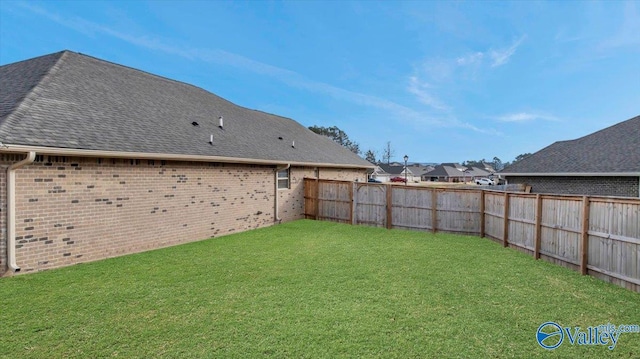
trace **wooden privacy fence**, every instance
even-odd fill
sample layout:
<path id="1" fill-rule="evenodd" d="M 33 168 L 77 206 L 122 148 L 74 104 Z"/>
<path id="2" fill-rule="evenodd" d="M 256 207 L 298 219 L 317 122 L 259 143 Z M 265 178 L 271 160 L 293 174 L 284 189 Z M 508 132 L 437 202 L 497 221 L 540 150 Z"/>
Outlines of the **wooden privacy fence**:
<path id="1" fill-rule="evenodd" d="M 502 192 L 478 189 L 449 189 L 311 179 L 305 178 L 305 218 L 382 227 L 458 233 L 487 237 L 513 248 L 546 260 L 600 278 L 640 293 L 640 199 L 581 196 L 549 195 Z"/>

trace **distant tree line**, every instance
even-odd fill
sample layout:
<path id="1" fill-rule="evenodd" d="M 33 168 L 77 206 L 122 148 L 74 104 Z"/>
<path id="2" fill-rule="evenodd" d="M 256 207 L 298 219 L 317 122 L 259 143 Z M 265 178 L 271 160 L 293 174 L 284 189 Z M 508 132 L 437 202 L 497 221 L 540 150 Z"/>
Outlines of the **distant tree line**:
<path id="1" fill-rule="evenodd" d="M 335 142 L 345 147 L 354 153 L 360 155 L 361 151 L 357 142 L 350 140 L 347 134 L 336 126 L 329 127 L 315 126 L 310 126 L 309 129 L 314 132 L 321 135 L 327 136 Z"/>
<path id="2" fill-rule="evenodd" d="M 343 146 L 359 156 L 361 154 L 360 145 L 356 142 L 351 140 L 345 132 L 336 126 L 329 127 L 317 126 L 310 126 L 309 129 L 317 134 L 329 137 L 333 141 Z M 388 141 L 382 151 L 382 162 L 390 163 L 392 157 L 394 156 L 395 152 L 392 147 L 390 141 Z M 378 163 L 377 152 L 372 149 L 368 149 L 364 154 L 363 158 L 372 163 Z"/>
<path id="3" fill-rule="evenodd" d="M 469 160 L 462 162 L 462 166 L 473 167 L 478 167 L 483 168 L 485 163 L 490 164 L 496 171 L 500 171 L 508 166 L 524 159 L 531 155 L 531 153 L 525 153 L 519 155 L 511 162 L 502 162 L 499 157 L 494 157 L 492 161 L 489 161 L 485 159 L 477 160 Z"/>
<path id="4" fill-rule="evenodd" d="M 329 127 L 315 126 L 310 126 L 309 129 L 317 134 L 326 136 L 335 142 L 343 146 L 359 156 L 362 152 L 358 143 L 351 140 L 347 134 L 336 126 Z M 462 165 L 469 167 L 478 167 L 483 168 L 485 163 L 490 164 L 497 172 L 510 165 L 519 161 L 531 155 L 531 152 L 518 155 L 512 162 L 502 162 L 499 157 L 495 157 L 490 161 L 485 159 L 477 160 L 469 160 L 462 162 Z M 387 141 L 381 152 L 381 157 L 378 157 L 378 152 L 372 149 L 368 149 L 363 156 L 364 159 L 372 163 L 383 163 L 390 164 L 391 160 L 395 156 L 395 151 L 392 146 L 390 141 Z"/>

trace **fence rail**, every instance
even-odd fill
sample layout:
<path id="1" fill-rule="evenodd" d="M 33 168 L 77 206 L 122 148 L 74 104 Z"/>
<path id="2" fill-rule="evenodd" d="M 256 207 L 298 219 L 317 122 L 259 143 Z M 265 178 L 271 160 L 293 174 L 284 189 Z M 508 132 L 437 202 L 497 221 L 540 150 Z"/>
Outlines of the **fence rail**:
<path id="1" fill-rule="evenodd" d="M 640 293 L 640 199 L 580 196 L 548 195 L 505 192 L 477 189 L 430 188 L 311 179 L 305 178 L 305 218 L 382 227 L 469 234 L 486 237 L 533 256 L 537 259 L 543 259 L 616 284 Z"/>

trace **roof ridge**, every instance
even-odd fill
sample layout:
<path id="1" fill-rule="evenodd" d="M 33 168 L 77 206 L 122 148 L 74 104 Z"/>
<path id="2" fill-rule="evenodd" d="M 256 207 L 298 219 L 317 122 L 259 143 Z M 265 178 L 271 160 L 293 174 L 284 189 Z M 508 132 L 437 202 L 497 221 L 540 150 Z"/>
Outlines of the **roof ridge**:
<path id="1" fill-rule="evenodd" d="M 623 126 L 627 124 L 629 122 L 636 120 L 640 120 L 640 115 L 637 115 L 626 120 L 613 124 L 609 126 L 596 131 L 577 138 L 568 140 L 560 141 L 556 141 L 559 142 L 569 142 L 582 140 L 591 137 L 596 136 L 605 131 L 607 131 L 619 126 Z"/>
<path id="2" fill-rule="evenodd" d="M 40 86 L 52 76 L 60 67 L 69 50 L 63 50 L 58 52 L 38 57 L 41 58 L 46 56 L 59 55 L 55 61 L 41 77 L 37 82 L 25 95 L 19 102 L 15 109 L 8 114 L 0 124 L 0 132 L 3 127 L 11 126 L 14 123 L 20 121 L 29 109 L 31 104 L 38 98 L 40 91 Z M 2 66 L 10 65 L 33 60 L 36 58 L 19 61 Z"/>

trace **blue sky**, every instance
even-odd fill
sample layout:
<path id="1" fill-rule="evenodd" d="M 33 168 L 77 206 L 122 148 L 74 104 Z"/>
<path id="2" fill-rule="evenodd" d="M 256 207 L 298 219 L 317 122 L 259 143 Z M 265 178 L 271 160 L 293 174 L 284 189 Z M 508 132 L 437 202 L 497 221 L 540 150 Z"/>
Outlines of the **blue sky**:
<path id="1" fill-rule="evenodd" d="M 577 2 L 372 2 L 317 2 L 109 1 L 24 2 L 0 1 L 0 65 L 68 49 L 202 87 L 241 106 L 291 117 L 304 125 L 339 126 L 364 150 L 373 149 L 380 155 L 387 140 L 391 142 L 397 161 L 406 153 L 413 162 L 459 162 L 496 156 L 507 162 L 519 154 L 536 151 L 558 140 L 574 139 L 640 114 L 640 1 Z"/>

